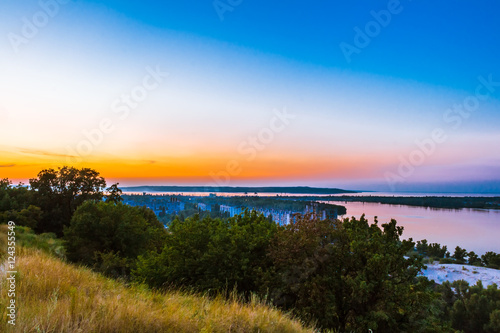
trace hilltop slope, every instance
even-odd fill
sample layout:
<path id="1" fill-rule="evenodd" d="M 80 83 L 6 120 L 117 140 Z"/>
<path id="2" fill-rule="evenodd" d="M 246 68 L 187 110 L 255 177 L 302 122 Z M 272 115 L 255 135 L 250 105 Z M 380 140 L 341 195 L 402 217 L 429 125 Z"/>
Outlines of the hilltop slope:
<path id="1" fill-rule="evenodd" d="M 313 332 L 279 311 L 264 305 L 257 301 L 244 305 L 235 301 L 215 299 L 178 292 L 158 293 L 139 286 L 128 287 L 117 281 L 106 278 L 88 269 L 74 266 L 38 249 L 25 248 L 18 245 L 16 286 L 18 310 L 15 329 L 9 325 L 1 331 L 10 332 L 251 332 Z M 6 322 L 6 308 L 8 300 L 5 290 L 6 284 L 5 273 L 0 271 L 2 288 L 0 300 L 0 312 L 3 318 L 2 323 Z M 0 250 L 5 260 L 6 239 L 5 226 L 0 226 Z"/>

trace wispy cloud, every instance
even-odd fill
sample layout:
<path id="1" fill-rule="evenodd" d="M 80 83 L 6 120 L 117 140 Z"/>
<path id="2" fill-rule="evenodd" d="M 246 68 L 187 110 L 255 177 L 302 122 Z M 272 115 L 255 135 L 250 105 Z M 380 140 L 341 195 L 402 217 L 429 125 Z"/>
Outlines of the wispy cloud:
<path id="1" fill-rule="evenodd" d="M 17 150 L 19 153 L 32 155 L 44 156 L 63 157 L 77 157 L 73 155 L 56 153 L 40 150 L 25 148 L 17 148 Z"/>
<path id="2" fill-rule="evenodd" d="M 0 168 L 8 168 L 16 166 L 16 164 L 2 164 L 1 166 L 0 164 Z"/>

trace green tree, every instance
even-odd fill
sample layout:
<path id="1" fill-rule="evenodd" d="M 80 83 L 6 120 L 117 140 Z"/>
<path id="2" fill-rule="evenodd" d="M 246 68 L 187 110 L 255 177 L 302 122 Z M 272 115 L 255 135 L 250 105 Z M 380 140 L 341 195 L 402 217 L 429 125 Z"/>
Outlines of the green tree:
<path id="1" fill-rule="evenodd" d="M 267 220 L 263 215 L 247 211 L 243 214 L 226 220 L 214 219 L 208 216 L 202 219 L 197 215 L 184 220 L 176 219 L 170 224 L 164 247 L 160 254 L 151 253 L 140 258 L 136 269 L 133 273 L 136 280 L 147 283 L 154 287 L 172 286 L 187 287 L 204 292 L 221 292 L 234 290 L 243 294 L 259 290 L 261 285 L 261 278 L 271 262 L 266 255 L 269 243 L 277 228 L 276 224 Z"/>
<path id="2" fill-rule="evenodd" d="M 20 183 L 16 186 L 12 186 L 12 182 L 6 178 L 0 180 L 0 212 L 13 211 L 17 212 L 23 209 L 27 208 L 31 205 L 36 205 L 33 194 L 24 184 Z"/>
<path id="3" fill-rule="evenodd" d="M 119 183 L 115 183 L 106 189 L 107 195 L 106 193 L 105 200 L 107 202 L 114 203 L 118 203 L 123 201 L 122 194 L 122 190 L 118 187 Z"/>
<path id="4" fill-rule="evenodd" d="M 37 206 L 33 196 L 33 191 L 31 191 L 21 183 L 14 187 L 9 179 L 0 179 L 0 223 L 6 223 L 9 221 L 15 221 L 17 225 L 26 226 L 31 228 L 35 228 L 41 219 L 42 212 L 40 208 Z"/>
<path id="5" fill-rule="evenodd" d="M 417 240 L 416 247 L 417 252 L 424 256 L 427 256 L 428 254 L 429 247 L 428 242 L 426 239 L 422 239 L 424 240 L 418 241 Z"/>
<path id="6" fill-rule="evenodd" d="M 404 255 L 416 246 L 411 240 L 400 240 L 404 228 L 396 225 L 395 219 L 381 226 L 376 222 L 370 225 L 363 215 L 359 220 L 354 218 L 341 221 L 329 220 L 320 220 L 306 216 L 278 231 L 270 251 L 270 256 L 273 260 L 275 272 L 273 297 L 276 304 L 295 313 L 305 320 L 317 322 L 320 327 L 337 330 L 341 332 L 354 331 L 402 332 L 407 331 L 417 332 L 428 324 L 429 318 L 428 308 L 435 296 L 429 289 L 430 285 L 426 278 L 417 279 L 417 274 L 423 267 L 422 258 L 417 256 L 408 258 Z"/>
<path id="7" fill-rule="evenodd" d="M 467 255 L 467 253 L 466 249 L 463 249 L 458 246 L 455 249 L 455 251 L 452 257 L 453 258 L 455 259 L 457 263 L 465 263 L 465 259 Z"/>
<path id="8" fill-rule="evenodd" d="M 482 264 L 480 257 L 473 251 L 470 251 L 468 254 L 468 264 L 473 265 L 481 266 Z"/>
<path id="9" fill-rule="evenodd" d="M 428 249 L 428 253 L 429 257 L 442 258 L 444 258 L 446 254 L 447 250 L 447 246 L 446 245 L 442 247 L 441 246 L 440 244 L 436 243 L 430 243 Z"/>
<path id="10" fill-rule="evenodd" d="M 445 283 L 437 289 L 440 289 L 444 300 L 449 309 L 447 312 L 452 325 L 452 328 L 467 333 L 476 333 L 499 332 L 498 328 L 500 308 L 500 291 L 495 284 L 488 286 L 488 288 L 484 288 L 480 280 L 476 285 L 471 286 L 465 281 L 456 281 L 452 283 Z"/>
<path id="11" fill-rule="evenodd" d="M 41 208 L 43 212 L 43 216 L 37 227 L 37 232 L 53 232 L 60 236 L 62 235 L 64 226 L 68 226 L 73 213 L 81 204 L 87 200 L 101 201 L 103 197 L 103 191 L 106 185 L 104 178 L 100 176 L 98 172 L 92 169 L 86 168 L 79 169 L 65 166 L 56 170 L 50 169 L 43 170 L 39 173 L 37 178 L 30 179 L 30 184 L 34 194 L 36 202 Z"/>
<path id="12" fill-rule="evenodd" d="M 490 315 L 490 319 L 488 324 L 486 327 L 486 331 L 490 333 L 496 333 L 500 332 L 500 309 L 495 309 L 497 310 L 492 311 Z"/>
<path id="13" fill-rule="evenodd" d="M 138 256 L 147 252 L 161 249 L 166 233 L 163 227 L 151 210 L 140 207 L 133 207 L 121 204 L 88 201 L 77 208 L 71 220 L 70 226 L 65 229 L 64 236 L 67 256 L 69 260 L 87 265 L 112 276 L 128 276 Z"/>
<path id="14" fill-rule="evenodd" d="M 500 254 L 494 253 L 496 252 L 489 251 L 482 255 L 481 258 L 483 265 L 489 268 L 500 269 Z"/>
<path id="15" fill-rule="evenodd" d="M 32 205 L 31 205 L 27 208 L 23 209 L 17 213 L 15 219 L 13 219 L 17 224 L 22 226 L 26 226 L 32 229 L 36 229 L 37 225 L 41 220 L 42 216 L 42 212 L 40 208 L 36 206 Z"/>

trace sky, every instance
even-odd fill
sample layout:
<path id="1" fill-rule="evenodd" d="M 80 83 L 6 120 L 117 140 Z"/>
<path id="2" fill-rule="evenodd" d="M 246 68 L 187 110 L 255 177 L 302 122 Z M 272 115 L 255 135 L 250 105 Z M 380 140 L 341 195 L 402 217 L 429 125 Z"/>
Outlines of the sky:
<path id="1" fill-rule="evenodd" d="M 121 185 L 310 186 L 389 191 L 500 192 L 500 74 L 499 3 L 495 1 L 428 1 L 422 0 L 358 1 L 289 1 L 285 4 L 259 0 L 173 1 L 107 1 L 61 0 L 21 1 L 5 0 L 0 3 L 0 177 L 25 182 L 43 169 L 66 165 L 95 168 L 110 182 L 119 181 Z"/>

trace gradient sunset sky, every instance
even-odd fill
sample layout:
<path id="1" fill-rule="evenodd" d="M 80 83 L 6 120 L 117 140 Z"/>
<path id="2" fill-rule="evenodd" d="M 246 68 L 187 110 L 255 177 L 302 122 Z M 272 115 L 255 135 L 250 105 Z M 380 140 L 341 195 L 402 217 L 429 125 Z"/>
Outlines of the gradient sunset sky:
<path id="1" fill-rule="evenodd" d="M 0 177 L 24 182 L 45 168 L 67 165 L 96 168 L 110 182 L 119 181 L 121 185 L 304 185 L 353 189 L 500 192 L 500 26 L 498 1 L 432 1 L 428 0 L 376 1 L 298 1 L 274 2 L 258 0 L 186 1 L 27 1 L 1 1 L 0 11 Z M 124 100 L 135 93 L 130 102 Z"/>

